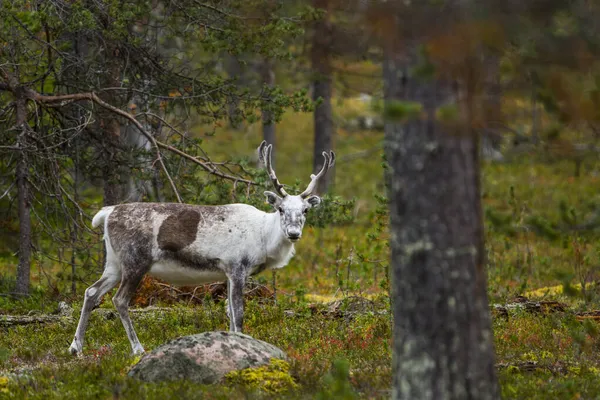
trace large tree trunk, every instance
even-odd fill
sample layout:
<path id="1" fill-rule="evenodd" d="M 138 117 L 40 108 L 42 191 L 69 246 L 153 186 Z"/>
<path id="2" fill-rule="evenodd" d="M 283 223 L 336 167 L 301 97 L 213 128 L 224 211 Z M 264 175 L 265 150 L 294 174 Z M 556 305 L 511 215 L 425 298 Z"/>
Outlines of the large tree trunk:
<path id="1" fill-rule="evenodd" d="M 487 297 L 479 182 L 480 178 L 478 142 L 467 123 L 461 132 L 447 129 L 436 120 L 436 108 L 455 102 L 457 97 L 452 84 L 434 79 L 422 80 L 410 75 L 409 61 L 396 55 L 387 58 L 384 64 L 385 98 L 387 105 L 397 101 L 408 101 L 422 103 L 422 113 L 405 122 L 387 122 L 385 128 L 387 159 L 391 168 L 389 180 L 392 279 L 392 295 L 394 326 L 393 397 L 399 399 L 493 399 L 499 396 L 494 364 L 493 342 Z"/>
<path id="2" fill-rule="evenodd" d="M 273 145 L 273 152 L 271 156 L 271 161 L 273 168 L 275 168 L 276 162 L 276 144 L 275 123 L 273 120 L 273 116 L 271 111 L 267 109 L 262 111 L 262 123 L 263 139 L 268 143 Z M 266 59 L 262 61 L 261 70 L 261 76 L 264 84 L 272 88 L 275 84 L 275 74 L 273 68 L 273 64 L 270 60 Z"/>
<path id="3" fill-rule="evenodd" d="M 28 177 L 28 165 L 25 150 L 27 139 L 27 110 L 25 94 L 19 90 L 16 95 L 16 125 L 21 131 L 18 138 L 18 144 L 21 149 L 16 169 L 16 182 L 18 193 L 19 238 L 19 259 L 17 272 L 15 292 L 19 294 L 28 295 L 30 286 L 30 263 L 32 243 Z"/>
<path id="4" fill-rule="evenodd" d="M 314 114 L 314 137 L 313 170 L 316 174 L 322 168 L 324 160 L 322 154 L 332 149 L 333 135 L 333 119 L 331 99 L 332 95 L 332 77 L 331 52 L 332 28 L 329 13 L 326 12 L 322 19 L 315 22 L 311 52 L 312 71 L 314 75 L 313 82 L 313 101 L 321 100 L 320 104 L 315 107 Z M 322 194 L 326 193 L 334 176 L 334 170 L 330 172 L 320 179 L 316 189 L 317 193 Z M 328 11 L 330 5 L 328 0 L 313 0 L 313 7 Z"/>

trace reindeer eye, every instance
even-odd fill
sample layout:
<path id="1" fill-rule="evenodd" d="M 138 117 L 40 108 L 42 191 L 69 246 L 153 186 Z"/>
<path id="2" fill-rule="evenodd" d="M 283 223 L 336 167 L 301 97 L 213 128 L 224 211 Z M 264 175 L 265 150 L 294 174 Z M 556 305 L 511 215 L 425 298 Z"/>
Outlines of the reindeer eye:
<path id="1" fill-rule="evenodd" d="M 303 214 L 307 214 L 308 210 L 308 208 L 303 210 Z"/>
<path id="2" fill-rule="evenodd" d="M 283 208 L 282 207 L 278 207 L 278 211 L 282 214 L 283 214 Z"/>

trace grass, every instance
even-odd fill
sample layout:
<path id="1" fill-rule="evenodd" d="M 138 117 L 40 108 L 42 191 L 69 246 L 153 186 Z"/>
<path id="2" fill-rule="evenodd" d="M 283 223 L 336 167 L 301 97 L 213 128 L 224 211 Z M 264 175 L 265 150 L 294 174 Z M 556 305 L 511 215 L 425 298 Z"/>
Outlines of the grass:
<path id="1" fill-rule="evenodd" d="M 63 324 L 18 327 L 10 330 L 0 338 L 1 367 L 10 369 L 19 366 L 23 372 L 20 378 L 10 380 L 7 389 L 14 398 L 35 398 L 106 397 L 116 392 L 123 398 L 134 398 L 140 395 L 159 396 L 166 390 L 182 393 L 183 398 L 195 397 L 198 391 L 212 398 L 242 397 L 242 389 L 235 390 L 224 385 L 213 388 L 181 382 L 163 385 L 141 384 L 126 378 L 126 371 L 133 361 L 129 356 L 129 345 L 118 317 L 109 320 L 97 314 L 92 314 L 84 358 L 75 360 L 66 352 L 75 327 L 75 321 Z M 254 300 L 247 303 L 246 333 L 284 349 L 291 358 L 291 373 L 299 386 L 297 393 L 286 394 L 300 397 L 329 388 L 323 380 L 335 359 L 344 358 L 352 366 L 346 378 L 370 398 L 389 390 L 390 368 L 389 339 L 392 332 L 388 315 L 366 314 L 354 319 L 327 318 L 311 313 L 305 302 L 286 302 L 260 304 Z M 155 315 L 133 317 L 141 341 L 149 350 L 171 339 L 203 331 L 228 329 L 223 304 L 211 308 L 197 307 L 192 310 L 182 307 L 173 307 L 170 311 Z M 294 316 L 286 316 L 285 310 L 294 310 Z"/>
<path id="2" fill-rule="evenodd" d="M 375 132 L 348 132 L 340 129 L 334 141 L 338 156 L 334 193 L 345 198 L 355 198 L 352 224 L 307 227 L 292 263 L 277 273 L 278 303 L 247 301 L 246 333 L 284 349 L 292 359 L 290 372 L 298 386 L 282 398 L 389 398 L 391 377 L 390 314 L 367 312 L 350 319 L 328 317 L 314 312 L 309 302 L 329 301 L 352 294 L 377 299 L 381 310 L 388 309 L 386 231 L 377 232 L 379 205 L 374 195 L 384 193 L 381 163 L 382 134 Z M 509 162 L 483 165 L 483 199 L 486 212 L 486 242 L 488 265 L 488 292 L 492 303 L 504 303 L 519 295 L 563 301 L 574 310 L 600 309 L 600 295 L 593 286 L 600 263 L 600 244 L 597 233 L 577 230 L 576 226 L 592 217 L 600 205 L 597 174 L 600 164 L 595 160 L 587 161 L 579 178 L 574 178 L 572 161 L 548 161 L 543 154 L 535 153 L 516 157 Z M 0 335 L 0 398 L 186 398 L 269 398 L 273 397 L 238 385 L 203 386 L 185 382 L 146 385 L 127 378 L 126 371 L 134 361 L 129 355 L 129 345 L 118 317 L 110 320 L 94 313 L 88 333 L 84 359 L 72 359 L 66 352 L 76 326 L 76 320 L 55 324 L 10 328 Z M 514 310 L 507 318 L 494 316 L 493 323 L 499 377 L 504 399 L 600 398 L 600 335 L 595 321 L 578 322 L 571 311 L 542 315 Z M 133 317 L 136 330 L 147 350 L 182 335 L 228 328 L 223 305 L 206 300 L 204 305 L 174 305 L 169 312 Z M 310 115 L 288 113 L 277 127 L 277 171 L 281 182 L 307 184 L 312 162 L 312 120 Z M 204 136 L 203 148 L 216 159 L 247 157 L 260 141 L 260 126 L 252 126 L 240 131 L 223 129 L 214 136 Z M 65 294 L 50 294 L 44 287 L 45 275 L 34 267 L 33 275 L 40 277 L 35 295 L 18 303 L 0 296 L 0 311 L 23 313 L 37 309 L 52 311 Z M 0 270 L 4 281 L 9 281 L 15 260 L 8 255 Z M 343 103 L 336 103 L 336 114 L 356 113 L 356 100 L 346 110 Z M 272 278 L 269 272 L 258 279 L 271 286 Z M 81 306 L 81 294 L 73 301 L 76 308 Z M 101 306 L 111 308 L 109 300 Z"/>

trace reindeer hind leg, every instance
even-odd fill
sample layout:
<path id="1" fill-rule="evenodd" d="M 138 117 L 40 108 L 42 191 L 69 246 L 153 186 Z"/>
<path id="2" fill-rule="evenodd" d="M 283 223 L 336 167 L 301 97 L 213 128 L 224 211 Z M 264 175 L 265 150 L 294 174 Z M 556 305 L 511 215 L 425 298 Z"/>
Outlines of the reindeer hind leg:
<path id="1" fill-rule="evenodd" d="M 113 303 L 119 315 L 131 345 L 134 356 L 135 355 L 144 353 L 144 349 L 139 340 L 135 331 L 128 312 L 129 304 L 135 293 L 145 273 L 151 266 L 136 271 L 130 267 L 127 271 L 133 271 L 126 274 L 124 273 L 118 290 L 116 294 L 113 298 Z"/>
<path id="2" fill-rule="evenodd" d="M 81 314 L 73 342 L 70 344 L 69 352 L 74 355 L 80 355 L 82 352 L 85 334 L 89 321 L 91 311 L 99 305 L 102 298 L 105 294 L 117 285 L 121 278 L 121 271 L 114 262 L 107 262 L 105 269 L 99 280 L 86 289 Z"/>

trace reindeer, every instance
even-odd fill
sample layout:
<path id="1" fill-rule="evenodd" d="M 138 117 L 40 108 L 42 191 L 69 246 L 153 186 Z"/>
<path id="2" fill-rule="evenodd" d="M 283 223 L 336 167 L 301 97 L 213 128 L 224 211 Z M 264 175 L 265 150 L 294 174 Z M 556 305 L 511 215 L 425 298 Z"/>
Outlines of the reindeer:
<path id="1" fill-rule="evenodd" d="M 195 285 L 218 281 L 228 280 L 228 311 L 231 332 L 242 332 L 244 307 L 243 290 L 246 279 L 267 269 L 278 269 L 286 266 L 295 253 L 294 244 L 300 239 L 308 210 L 319 205 L 322 199 L 312 194 L 318 182 L 334 164 L 336 154 L 323 152 L 324 164 L 318 175 L 312 175 L 308 187 L 299 195 L 288 195 L 277 178 L 271 164 L 272 146 L 263 141 L 258 149 L 259 158 L 264 165 L 277 193 L 265 191 L 266 200 L 276 211 L 267 213 L 245 204 L 206 206 L 171 203 L 135 203 L 104 207 L 93 218 L 92 227 L 103 225 L 106 250 L 105 270 L 99 280 L 86 289 L 80 319 L 69 351 L 74 355 L 81 354 L 90 313 L 100 302 L 103 296 L 120 282 L 120 286 L 113 298 L 113 303 L 123 324 L 134 354 L 141 354 L 145 350 L 139 341 L 129 316 L 129 304 L 144 275 L 148 274 L 178 286 Z"/>

